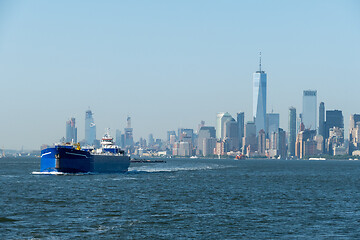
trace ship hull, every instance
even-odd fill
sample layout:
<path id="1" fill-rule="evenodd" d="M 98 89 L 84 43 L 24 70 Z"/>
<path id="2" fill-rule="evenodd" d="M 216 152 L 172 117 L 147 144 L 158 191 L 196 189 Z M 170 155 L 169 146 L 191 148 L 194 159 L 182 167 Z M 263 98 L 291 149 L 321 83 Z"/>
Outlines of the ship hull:
<path id="1" fill-rule="evenodd" d="M 130 158 L 127 156 L 106 155 L 105 155 L 93 155 L 94 163 L 94 165 L 93 172 L 102 173 L 110 173 L 123 172 L 127 172 L 128 168 L 130 164 Z"/>
<path id="2" fill-rule="evenodd" d="M 85 173 L 89 172 L 104 173 L 117 173 L 126 172 L 130 164 L 130 158 L 127 156 L 116 155 L 106 154 L 92 155 L 87 151 L 64 147 L 59 147 L 49 148 L 42 150 L 41 155 L 41 164 L 40 168 L 41 172 L 52 172 L 75 173 Z"/>

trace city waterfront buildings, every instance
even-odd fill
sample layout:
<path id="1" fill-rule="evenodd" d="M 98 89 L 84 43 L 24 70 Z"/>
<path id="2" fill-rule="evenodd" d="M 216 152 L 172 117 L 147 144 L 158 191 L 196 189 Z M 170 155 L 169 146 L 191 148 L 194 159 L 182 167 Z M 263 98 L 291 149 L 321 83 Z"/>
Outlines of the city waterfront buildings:
<path id="1" fill-rule="evenodd" d="M 196 132 L 190 128 L 179 128 L 177 133 L 173 131 L 167 131 L 166 140 L 156 139 L 150 134 L 147 142 L 142 136 L 139 141 L 134 142 L 130 116 L 127 120 L 127 125 L 123 133 L 118 130 L 116 132 L 116 143 L 126 150 L 127 154 L 150 154 L 160 152 L 177 156 L 191 156 L 195 155 L 202 156 L 225 155 L 229 157 L 245 154 L 249 157 L 288 158 L 301 158 L 326 154 L 332 155 L 347 154 L 360 149 L 360 115 L 354 114 L 350 116 L 349 143 L 344 137 L 344 127 L 342 110 L 325 110 L 325 105 L 322 101 L 317 109 L 317 90 L 304 90 L 302 99 L 303 107 L 297 122 L 297 110 L 293 107 L 288 108 L 288 134 L 280 126 L 280 115 L 276 113 L 266 113 L 266 98 L 267 76 L 261 68 L 253 76 L 253 91 L 254 95 L 253 102 L 253 121 L 245 122 L 245 112 L 236 113 L 236 119 L 232 118 L 231 114 L 227 112 L 218 113 L 216 117 L 216 127 L 205 126 L 205 121 L 201 121 Z M 85 117 L 85 140 L 87 144 L 96 141 L 96 127 L 91 110 L 87 110 Z M 71 118 L 66 124 L 66 141 L 77 141 L 77 130 L 75 126 L 75 118 Z M 299 130 L 297 135 L 297 125 Z"/>

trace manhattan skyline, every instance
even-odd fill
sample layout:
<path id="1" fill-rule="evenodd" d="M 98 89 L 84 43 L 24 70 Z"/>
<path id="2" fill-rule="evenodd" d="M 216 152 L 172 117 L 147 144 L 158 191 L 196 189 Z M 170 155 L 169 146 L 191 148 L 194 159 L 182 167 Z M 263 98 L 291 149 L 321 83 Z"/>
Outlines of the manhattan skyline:
<path id="1" fill-rule="evenodd" d="M 139 4 L 130 2 L 48 2 L 2 1 L 0 19 L 0 77 L 2 84 L 0 130 L 1 139 L 0 146 L 9 149 L 38 149 L 42 144 L 55 142 L 65 135 L 65 122 L 72 117 L 76 118 L 79 140 L 84 138 L 84 113 L 89 107 L 93 111 L 98 135 L 101 136 L 108 126 L 115 137 L 115 129 L 124 129 L 127 116 L 131 116 L 135 140 L 153 133 L 156 138 L 166 139 L 166 131 L 182 127 L 196 129 L 202 119 L 209 126 L 215 126 L 217 112 L 229 112 L 234 118 L 237 112 L 245 112 L 245 121 L 252 120 L 252 74 L 258 70 L 258 52 L 262 51 L 262 68 L 267 74 L 267 112 L 280 113 L 280 128 L 288 129 L 288 110 L 291 105 L 301 114 L 303 89 L 317 90 L 317 103 L 325 102 L 327 109 L 344 111 L 345 133 L 348 133 L 349 115 L 360 112 L 360 108 L 356 101 L 356 90 L 360 88 L 359 58 L 360 48 L 360 4 L 356 1 L 321 1 L 314 3 L 310 1 L 297 2 L 265 1 L 230 1 L 223 3 L 212 1 L 153 2 Z"/>

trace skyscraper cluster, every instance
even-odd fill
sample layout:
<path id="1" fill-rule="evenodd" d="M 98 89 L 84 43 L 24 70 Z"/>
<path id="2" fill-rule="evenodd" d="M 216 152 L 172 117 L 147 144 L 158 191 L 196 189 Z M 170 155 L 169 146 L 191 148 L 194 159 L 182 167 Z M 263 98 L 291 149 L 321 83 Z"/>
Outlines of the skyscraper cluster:
<path id="1" fill-rule="evenodd" d="M 144 156 L 158 156 L 169 155 L 186 157 L 193 156 L 202 156 L 206 157 L 219 156 L 239 156 L 277 158 L 306 158 L 315 156 L 336 155 L 345 155 L 349 154 L 360 155 L 360 114 L 350 115 L 349 142 L 344 139 L 344 118 L 341 110 L 326 110 L 324 102 L 317 103 L 317 90 L 303 90 L 302 101 L 302 111 L 298 113 L 295 107 L 290 106 L 288 110 L 288 130 L 280 129 L 280 113 L 267 112 L 267 73 L 262 68 L 260 54 L 259 70 L 254 73 L 252 81 L 253 85 L 253 110 L 250 121 L 245 121 L 245 112 L 240 112 L 233 116 L 228 112 L 221 112 L 216 115 L 215 126 L 209 126 L 202 120 L 195 131 L 189 128 L 180 128 L 176 131 L 172 130 L 167 131 L 166 139 L 162 140 L 149 134 L 148 139 L 141 138 L 136 143 L 133 136 L 133 129 L 131 125 L 131 117 L 126 118 L 126 126 L 123 133 L 116 129 L 116 144 L 125 149 L 127 153 Z M 88 109 L 85 114 L 85 138 L 81 144 L 97 146 L 100 142 L 96 138 L 96 128 L 92 111 Z M 77 130 L 74 117 L 66 123 L 66 142 L 77 142 Z"/>
<path id="2" fill-rule="evenodd" d="M 280 127 L 280 114 L 272 112 L 267 113 L 267 76 L 266 72 L 262 70 L 260 54 L 259 70 L 253 74 L 253 108 L 252 119 L 249 121 L 245 121 L 245 112 L 238 113 L 234 119 L 229 112 L 221 112 L 216 115 L 216 128 L 209 126 L 204 126 L 196 133 L 191 136 L 196 140 L 194 145 L 185 145 L 189 148 L 193 148 L 193 151 L 187 149 L 186 154 L 203 156 L 222 155 L 245 155 L 251 157 L 286 158 L 303 158 L 322 155 L 340 155 L 349 154 L 349 147 L 344 139 L 344 127 L 342 110 L 325 110 L 325 105 L 322 101 L 318 107 L 317 102 L 317 90 L 304 90 L 302 100 L 302 110 L 298 115 L 295 107 L 289 107 L 288 118 L 288 127 L 287 132 Z M 351 149 L 360 149 L 360 120 L 356 115 L 352 115 L 352 128 L 350 131 Z M 170 149 L 175 141 L 174 149 L 178 149 L 182 144 L 183 140 L 174 134 L 172 137 L 172 143 L 168 140 Z M 172 151 L 172 154 L 184 156 L 185 152 Z"/>
<path id="3" fill-rule="evenodd" d="M 96 126 L 93 115 L 93 113 L 90 109 L 85 112 L 85 138 L 79 142 L 81 146 L 89 146 L 100 147 L 100 140 L 96 138 Z M 114 139 L 116 144 L 122 147 L 123 149 L 128 150 L 128 153 L 132 153 L 134 145 L 133 136 L 133 130 L 131 127 L 131 117 L 127 117 L 126 126 L 124 129 L 124 134 L 121 134 L 120 130 L 116 129 L 115 133 L 115 137 Z M 66 122 L 66 136 L 63 141 L 76 143 L 78 142 L 77 137 L 77 128 L 75 125 L 75 118 L 73 117 Z"/>

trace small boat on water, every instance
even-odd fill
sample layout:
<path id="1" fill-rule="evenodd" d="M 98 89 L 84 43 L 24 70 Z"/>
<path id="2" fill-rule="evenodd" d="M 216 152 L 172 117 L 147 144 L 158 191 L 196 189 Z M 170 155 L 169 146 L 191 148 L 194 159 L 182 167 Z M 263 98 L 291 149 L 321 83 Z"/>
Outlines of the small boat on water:
<path id="1" fill-rule="evenodd" d="M 322 157 L 318 158 L 309 158 L 309 160 L 326 160 L 326 158 L 320 158 Z"/>
<path id="2" fill-rule="evenodd" d="M 46 148 L 41 151 L 41 158 L 40 171 L 44 173 L 49 172 L 74 173 L 85 173 L 89 172 L 100 173 L 118 173 L 127 172 L 130 164 L 130 156 L 125 155 L 124 151 L 114 144 L 113 139 L 110 135 L 108 131 L 101 140 L 101 145 L 100 149 L 88 148 L 81 149 L 80 144 L 76 144 L 64 143 L 58 144 L 53 147 Z"/>

